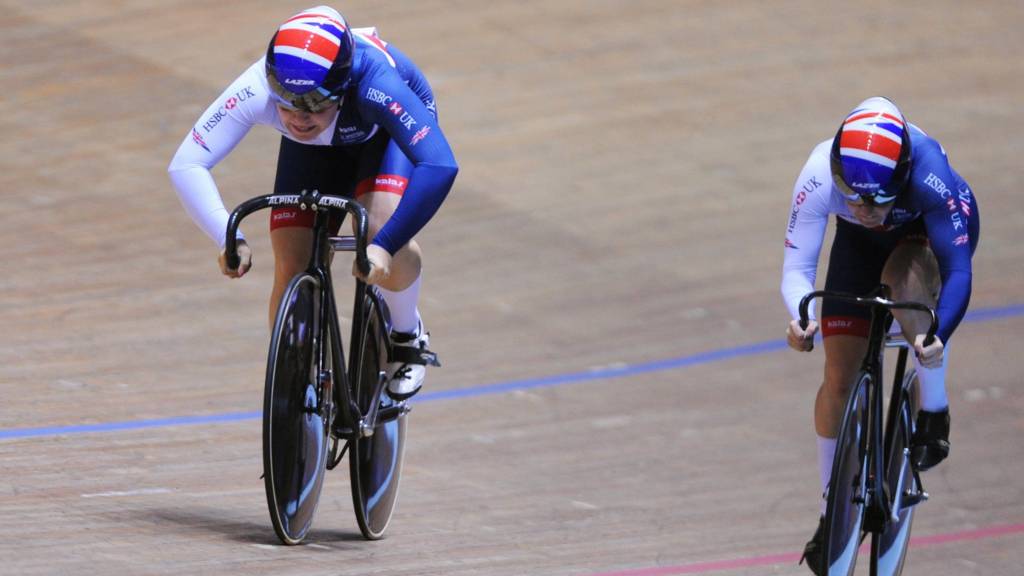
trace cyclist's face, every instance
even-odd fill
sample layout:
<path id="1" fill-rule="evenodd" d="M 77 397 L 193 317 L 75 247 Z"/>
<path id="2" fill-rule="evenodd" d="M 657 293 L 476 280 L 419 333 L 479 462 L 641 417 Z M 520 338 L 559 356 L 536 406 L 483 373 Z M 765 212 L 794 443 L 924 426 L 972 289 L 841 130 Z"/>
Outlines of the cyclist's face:
<path id="1" fill-rule="evenodd" d="M 339 107 L 331 106 L 319 112 L 312 113 L 288 108 L 278 104 L 277 109 L 282 122 L 292 136 L 298 141 L 308 141 L 315 138 L 329 127 Z"/>
<path id="2" fill-rule="evenodd" d="M 847 201 L 846 204 L 849 210 L 861 225 L 870 228 L 881 226 L 885 220 L 892 208 L 894 203 L 890 202 L 885 204 L 879 205 L 864 203 L 859 204 Z"/>

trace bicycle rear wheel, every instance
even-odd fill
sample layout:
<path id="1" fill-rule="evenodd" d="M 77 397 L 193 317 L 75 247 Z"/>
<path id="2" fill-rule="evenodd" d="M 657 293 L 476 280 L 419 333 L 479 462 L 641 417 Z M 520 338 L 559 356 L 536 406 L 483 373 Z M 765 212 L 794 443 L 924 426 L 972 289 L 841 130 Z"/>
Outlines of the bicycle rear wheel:
<path id="1" fill-rule="evenodd" d="M 358 361 L 358 372 L 354 384 L 356 401 L 362 413 L 367 414 L 374 405 L 378 406 L 378 418 L 370 436 L 356 438 L 350 442 L 350 472 L 353 501 L 360 530 L 365 538 L 375 540 L 382 537 L 391 519 L 397 499 L 404 449 L 406 418 L 404 403 L 397 403 L 381 391 L 387 360 L 387 352 L 384 339 L 388 337 L 375 309 L 376 300 L 367 295 L 362 349 L 349 361 Z"/>
<path id="2" fill-rule="evenodd" d="M 320 333 L 321 289 L 318 279 L 304 272 L 292 279 L 285 292 L 276 318 L 268 357 L 263 414 L 263 451 L 265 487 L 270 515 L 276 533 L 284 544 L 292 545 L 300 543 L 311 527 L 322 487 L 327 457 L 328 427 L 327 400 L 320 380 Z"/>
<path id="3" fill-rule="evenodd" d="M 820 573 L 845 576 L 853 574 L 861 538 L 867 470 L 865 444 L 868 391 L 872 376 L 862 372 L 858 376 L 847 403 L 838 437 L 828 493 L 824 538 L 825 542 L 825 553 L 823 557 L 827 565 Z"/>
<path id="4" fill-rule="evenodd" d="M 917 410 L 916 391 L 914 385 L 916 371 L 911 369 L 904 377 L 900 401 L 892 427 L 890 443 L 886 448 L 886 481 L 890 491 L 894 516 L 883 532 L 872 535 L 872 562 L 874 566 L 872 573 L 881 576 L 894 576 L 901 573 L 904 564 L 916 504 L 921 501 L 921 489 L 914 474 L 909 453 L 912 426 Z"/>

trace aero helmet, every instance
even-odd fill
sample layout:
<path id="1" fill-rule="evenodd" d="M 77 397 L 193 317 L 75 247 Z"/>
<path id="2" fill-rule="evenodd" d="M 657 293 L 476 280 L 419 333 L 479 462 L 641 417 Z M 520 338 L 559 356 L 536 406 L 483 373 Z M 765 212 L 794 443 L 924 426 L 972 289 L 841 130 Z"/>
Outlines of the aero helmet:
<path id="1" fill-rule="evenodd" d="M 299 13 L 288 19 L 277 29 L 269 44 L 266 55 L 266 75 L 273 95 L 286 106 L 310 112 L 317 112 L 338 101 L 342 92 L 347 88 L 355 48 L 352 33 L 344 19 L 338 11 L 326 6 L 319 6 Z"/>
<path id="2" fill-rule="evenodd" d="M 831 165 L 833 181 L 848 201 L 855 203 L 885 204 L 894 200 L 906 184 L 910 170 L 911 147 L 909 135 L 909 125 L 895 104 L 884 97 L 871 97 L 859 104 L 843 121 L 833 141 L 831 153 Z"/>

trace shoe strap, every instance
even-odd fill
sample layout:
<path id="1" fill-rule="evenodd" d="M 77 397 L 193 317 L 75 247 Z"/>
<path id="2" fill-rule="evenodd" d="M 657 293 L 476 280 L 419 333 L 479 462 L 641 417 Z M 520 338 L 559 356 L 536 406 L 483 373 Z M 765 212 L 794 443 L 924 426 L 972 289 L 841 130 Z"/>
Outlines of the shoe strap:
<path id="1" fill-rule="evenodd" d="M 440 367 L 441 365 L 437 356 L 434 352 L 426 349 L 406 346 L 392 346 L 389 362 L 400 362 L 405 364 L 426 365 Z"/>

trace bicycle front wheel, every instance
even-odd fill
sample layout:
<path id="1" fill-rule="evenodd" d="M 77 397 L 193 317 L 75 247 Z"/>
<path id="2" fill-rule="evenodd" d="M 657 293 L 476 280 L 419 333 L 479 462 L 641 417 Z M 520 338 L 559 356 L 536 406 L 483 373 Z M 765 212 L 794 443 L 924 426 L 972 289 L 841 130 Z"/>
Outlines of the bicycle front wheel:
<path id="1" fill-rule="evenodd" d="M 858 377 L 848 400 L 837 439 L 836 451 L 829 485 L 824 537 L 825 543 L 824 560 L 827 564 L 827 570 L 821 570 L 824 574 L 847 576 L 853 574 L 861 538 L 867 470 L 865 447 L 866 423 L 868 392 L 871 376 L 862 372 Z"/>
<path id="2" fill-rule="evenodd" d="M 272 335 L 268 359 L 263 412 L 263 454 L 265 487 L 270 515 L 276 533 L 284 544 L 292 545 L 300 543 L 311 527 L 322 487 L 327 458 L 328 430 L 328 399 L 324 397 L 320 374 L 320 331 L 321 289 L 318 279 L 304 272 L 291 280 L 283 296 Z"/>
<path id="3" fill-rule="evenodd" d="M 357 375 L 353 384 L 356 400 L 362 413 L 367 414 L 376 403 L 378 409 L 376 421 L 369 436 L 358 437 L 350 443 L 350 470 L 352 495 L 358 523 L 364 537 L 373 540 L 381 538 L 390 522 L 397 500 L 407 422 L 404 403 L 397 403 L 382 392 L 387 362 L 387 353 L 384 339 L 388 337 L 375 308 L 377 300 L 367 295 L 362 349 L 350 360 L 359 362 Z"/>
<path id="4" fill-rule="evenodd" d="M 913 470 L 909 451 L 912 428 L 917 408 L 915 383 L 916 371 L 912 369 L 904 377 L 900 403 L 896 408 L 896 421 L 889 423 L 892 427 L 890 443 L 886 448 L 885 475 L 890 492 L 893 514 L 884 531 L 873 535 L 872 542 L 872 562 L 876 565 L 871 573 L 880 576 L 895 576 L 901 574 L 910 537 L 910 531 L 916 504 L 920 502 L 922 493 Z"/>

